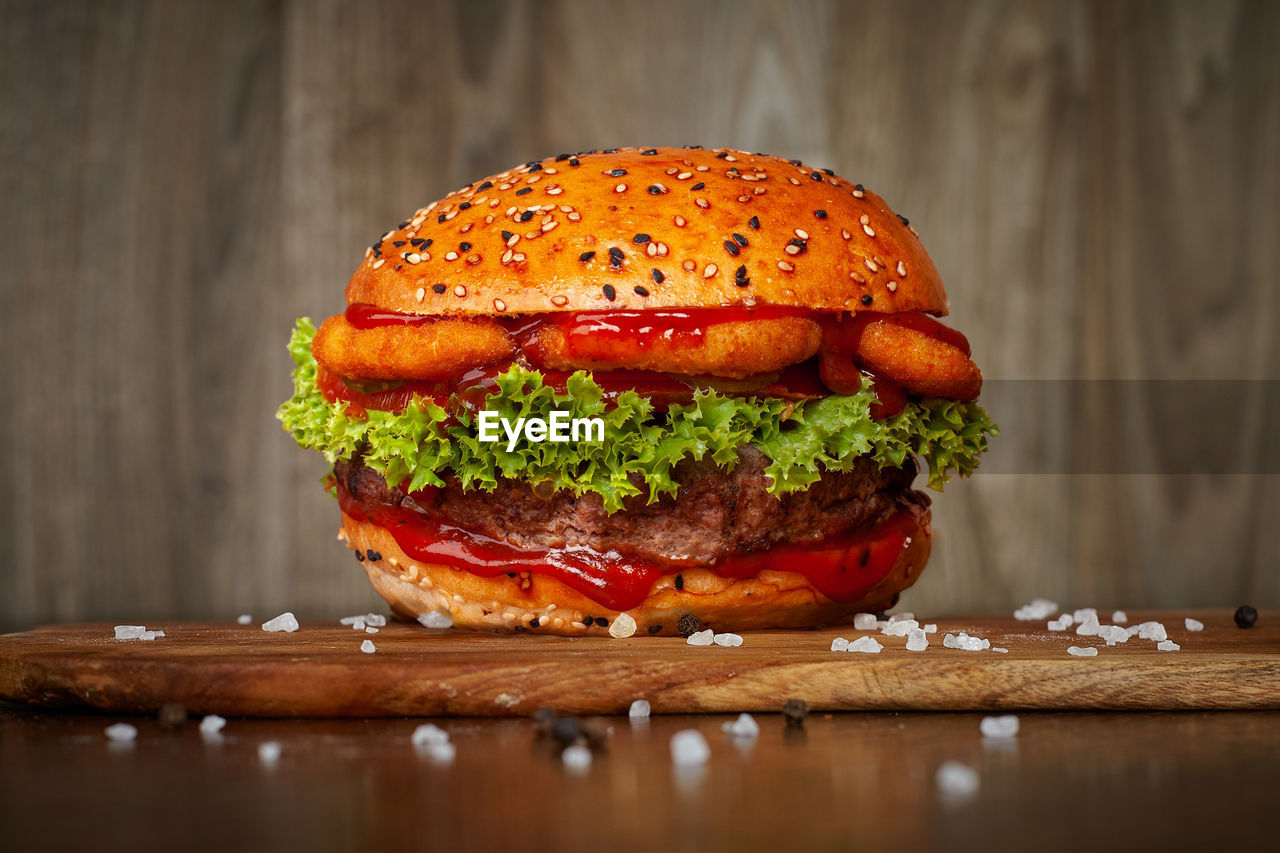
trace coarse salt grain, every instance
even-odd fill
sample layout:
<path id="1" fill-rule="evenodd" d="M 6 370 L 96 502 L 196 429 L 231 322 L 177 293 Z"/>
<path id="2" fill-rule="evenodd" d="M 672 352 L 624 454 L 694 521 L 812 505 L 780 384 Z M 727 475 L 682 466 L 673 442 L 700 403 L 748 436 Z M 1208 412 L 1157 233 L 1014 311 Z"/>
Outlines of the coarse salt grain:
<path id="1" fill-rule="evenodd" d="M 1072 612 L 1073 623 L 1079 623 L 1084 621 L 1091 616 L 1096 618 L 1097 612 L 1095 608 L 1080 608 Z"/>
<path id="2" fill-rule="evenodd" d="M 1179 644 L 1169 640 L 1164 640 L 1157 643 L 1157 649 L 1161 651 L 1178 651 L 1181 647 Z"/>
<path id="3" fill-rule="evenodd" d="M 608 631 L 610 635 L 615 638 L 622 639 L 630 637 L 634 635 L 637 628 L 637 624 L 634 618 L 626 613 L 620 613 L 613 621 L 610 625 Z"/>
<path id="4" fill-rule="evenodd" d="M 251 624 L 253 620 L 251 614 L 241 614 L 237 619 L 237 623 L 240 625 L 247 625 Z"/>
<path id="5" fill-rule="evenodd" d="M 1184 621 L 1186 630 L 1193 632 L 1202 631 L 1204 627 L 1203 623 L 1195 619 L 1187 617 Z"/>
<path id="6" fill-rule="evenodd" d="M 713 642 L 714 632 L 710 629 L 706 629 L 694 633 L 689 636 L 686 641 L 689 646 L 710 646 Z"/>
<path id="7" fill-rule="evenodd" d="M 911 630 L 908 634 L 908 639 L 906 645 L 907 651 L 923 651 L 928 648 L 929 644 L 926 632 L 922 629 L 917 628 Z"/>
<path id="8" fill-rule="evenodd" d="M 871 653 L 873 654 L 881 652 L 883 645 L 870 636 L 862 636 L 850 643 L 847 649 L 848 652 Z"/>
<path id="9" fill-rule="evenodd" d="M 157 638 L 166 636 L 164 631 L 144 630 L 138 638 L 143 641 L 152 641 Z"/>
<path id="10" fill-rule="evenodd" d="M 574 770 L 584 770 L 590 767 L 592 760 L 592 754 L 589 747 L 582 745 L 572 745 L 565 748 L 561 754 L 562 763 L 568 768 Z"/>
<path id="11" fill-rule="evenodd" d="M 1006 654 L 1010 651 L 1006 648 L 1002 647 L 998 647 L 992 646 L 990 650 L 996 653 Z"/>
<path id="12" fill-rule="evenodd" d="M 1139 638 L 1158 642 L 1168 639 L 1166 630 L 1162 623 L 1154 621 L 1148 621 L 1136 626 L 1136 633 Z M 1135 629 L 1132 627 L 1127 630 L 1133 634 Z"/>
<path id="13" fill-rule="evenodd" d="M 960 632 L 956 635 L 946 634 L 943 640 L 943 647 L 966 651 L 981 651 L 990 649 L 991 645 L 988 639 L 968 635 L 964 632 Z"/>
<path id="14" fill-rule="evenodd" d="M 831 642 L 830 651 L 835 652 L 842 652 L 847 651 L 850 644 L 848 639 L 840 637 L 836 637 Z"/>
<path id="15" fill-rule="evenodd" d="M 1047 627 L 1049 631 L 1064 631 L 1073 624 L 1071 614 L 1064 613 L 1056 620 L 1048 620 Z"/>
<path id="16" fill-rule="evenodd" d="M 1089 613 L 1080 623 L 1077 627 L 1075 633 L 1079 636 L 1095 636 L 1099 634 L 1100 624 L 1095 613 Z"/>
<path id="17" fill-rule="evenodd" d="M 927 623 L 922 627 L 926 634 L 937 633 L 938 627 L 936 623 Z"/>
<path id="18" fill-rule="evenodd" d="M 722 730 L 733 737 L 745 739 L 755 739 L 759 734 L 759 725 L 749 713 L 741 713 L 736 720 L 723 723 Z"/>
<path id="19" fill-rule="evenodd" d="M 375 627 L 371 626 L 366 626 L 364 629 L 366 633 L 370 634 L 374 634 L 379 633 L 379 629 Z"/>
<path id="20" fill-rule="evenodd" d="M 641 699 L 637 699 L 632 702 L 629 708 L 628 715 L 630 719 L 646 719 L 650 716 L 651 710 L 650 704 L 647 700 Z"/>
<path id="21" fill-rule="evenodd" d="M 372 654 L 376 652 L 376 646 L 370 639 L 366 639 L 361 643 L 360 649 L 363 653 Z"/>
<path id="22" fill-rule="evenodd" d="M 274 764 L 279 760 L 281 753 L 281 745 L 277 742 L 273 741 L 269 741 L 260 744 L 258 748 L 258 756 L 260 761 L 264 764 Z"/>
<path id="23" fill-rule="evenodd" d="M 945 761 L 937 770 L 935 776 L 935 782 L 940 792 L 947 796 L 954 797 L 969 797 L 976 793 L 979 787 L 979 775 L 973 768 L 956 761 Z"/>
<path id="24" fill-rule="evenodd" d="M 1098 652 L 1097 648 L 1091 647 L 1080 647 L 1072 645 L 1068 649 L 1068 654 L 1074 656 L 1097 656 Z"/>
<path id="25" fill-rule="evenodd" d="M 104 732 L 107 738 L 114 742 L 131 742 L 135 740 L 137 736 L 137 728 L 127 723 L 116 723 L 106 728 Z"/>
<path id="26" fill-rule="evenodd" d="M 286 612 L 262 624 L 262 630 L 269 632 L 293 632 L 298 630 L 299 624 L 295 616 L 290 612 Z"/>
<path id="27" fill-rule="evenodd" d="M 980 722 L 980 731 L 984 737 L 995 738 L 1011 738 L 1016 737 L 1019 731 L 1019 718 L 1015 715 L 986 716 Z"/>
<path id="28" fill-rule="evenodd" d="M 411 742 L 414 747 L 423 747 L 434 744 L 448 743 L 450 739 L 447 732 L 434 724 L 426 723 L 416 727 L 411 735 Z"/>
<path id="29" fill-rule="evenodd" d="M 1105 640 L 1108 646 L 1112 646 L 1118 643 L 1127 642 L 1130 636 L 1128 632 L 1124 627 L 1115 625 L 1107 625 L 1099 627 L 1096 635 Z"/>
<path id="30" fill-rule="evenodd" d="M 1126 623 L 1128 621 L 1126 612 L 1122 610 L 1116 610 L 1112 613 L 1111 620 L 1113 623 L 1120 624 Z"/>
<path id="31" fill-rule="evenodd" d="M 899 622 L 911 621 L 915 621 L 915 617 L 913 613 L 904 611 L 890 615 L 887 621 L 891 624 Z"/>
<path id="32" fill-rule="evenodd" d="M 682 730 L 673 735 L 669 745 L 673 764 L 683 767 L 698 766 L 706 763 L 710 756 L 710 749 L 703 735 L 696 730 Z"/>
<path id="33" fill-rule="evenodd" d="M 713 642 L 717 645 L 724 647 L 737 647 L 743 645 L 743 638 L 739 635 L 735 633 L 720 633 L 713 635 Z"/>
<path id="34" fill-rule="evenodd" d="M 199 730 L 202 736 L 208 738 L 219 735 L 225 726 L 226 722 L 225 718 L 217 715 L 207 715 L 201 719 L 199 726 Z"/>
<path id="35" fill-rule="evenodd" d="M 870 613 L 860 613 L 855 615 L 853 622 L 853 627 L 857 630 L 875 630 L 877 626 L 877 619 L 875 615 Z"/>
<path id="36" fill-rule="evenodd" d="M 422 614 L 418 617 L 419 623 L 428 628 L 437 629 L 451 628 L 453 624 L 451 619 L 447 614 L 433 611 L 428 613 Z"/>
<path id="37" fill-rule="evenodd" d="M 1035 598 L 1029 603 L 1017 609 L 1014 613 L 1015 619 L 1022 621 L 1037 621 L 1047 619 L 1059 610 L 1058 603 L 1042 598 Z"/>
<path id="38" fill-rule="evenodd" d="M 919 624 L 916 620 L 912 619 L 903 621 L 895 622 L 891 620 L 886 624 L 882 630 L 883 635 L 888 636 L 907 636 L 911 631 L 919 628 Z"/>
<path id="39" fill-rule="evenodd" d="M 139 639 L 144 631 L 146 630 L 145 626 L 118 625 L 114 628 L 116 640 L 128 640 Z"/>

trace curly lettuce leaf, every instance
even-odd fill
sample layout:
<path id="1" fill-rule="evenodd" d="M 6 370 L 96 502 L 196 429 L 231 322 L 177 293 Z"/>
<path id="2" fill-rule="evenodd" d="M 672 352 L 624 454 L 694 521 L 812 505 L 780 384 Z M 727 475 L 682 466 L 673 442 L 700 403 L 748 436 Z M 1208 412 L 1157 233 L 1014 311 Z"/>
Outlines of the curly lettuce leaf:
<path id="1" fill-rule="evenodd" d="M 860 456 L 869 454 L 882 466 L 900 466 L 910 454 L 929 465 L 929 486 L 940 490 L 953 473 L 968 476 L 998 429 L 979 405 L 933 398 L 910 402 L 900 414 L 880 422 L 870 417 L 875 392 L 868 384 L 854 395 L 836 396 L 796 404 L 781 399 L 730 397 L 699 389 L 689 405 L 672 405 L 667 413 L 656 413 L 650 401 L 633 391 L 622 392 L 609 406 L 589 373 L 580 370 L 567 380 L 565 395 L 546 385 L 540 372 L 513 365 L 495 379 L 498 389 L 484 404 L 503 418 L 548 418 L 553 410 L 568 411 L 572 418 L 601 418 L 605 424 L 604 442 L 521 442 L 508 451 L 506 441 L 480 442 L 474 414 L 458 405 L 453 420 L 441 406 L 416 396 L 402 413 L 369 410 L 365 416 L 350 415 L 346 404 L 328 402 L 316 386 L 316 364 L 310 350 L 316 327 L 304 317 L 298 321 L 288 347 L 295 363 L 294 394 L 276 414 L 301 447 L 320 451 L 330 463 L 360 455 L 392 485 L 409 481 L 410 489 L 443 485 L 442 474 L 453 473 L 465 488 L 494 489 L 500 476 L 566 489 L 576 495 L 599 493 L 609 513 L 622 508 L 625 499 L 643 493 L 650 502 L 679 490 L 673 471 L 682 460 L 709 458 L 726 469 L 736 464 L 738 448 L 751 444 L 769 458 L 770 493 L 778 494 L 807 488 L 826 470 L 849 470 Z"/>

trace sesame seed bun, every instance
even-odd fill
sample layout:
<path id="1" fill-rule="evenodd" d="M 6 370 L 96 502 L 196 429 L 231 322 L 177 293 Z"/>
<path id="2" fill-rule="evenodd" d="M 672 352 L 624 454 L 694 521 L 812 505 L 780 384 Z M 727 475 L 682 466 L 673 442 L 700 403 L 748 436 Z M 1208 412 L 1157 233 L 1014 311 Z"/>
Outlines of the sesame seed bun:
<path id="1" fill-rule="evenodd" d="M 631 148 L 608 152 L 563 155 L 529 163 L 477 182 L 419 210 L 372 246 L 345 291 L 348 302 L 419 314 L 505 314 L 772 304 L 825 310 L 891 312 L 921 310 L 941 315 L 949 310 L 941 280 L 913 229 L 876 194 L 844 179 L 795 161 L 727 149 Z"/>
<path id="2" fill-rule="evenodd" d="M 502 574 L 491 578 L 411 558 L 404 553 L 387 530 L 371 522 L 358 521 L 343 513 L 340 535 L 357 554 L 375 553 L 377 559 L 360 561 L 374 587 L 397 615 L 410 620 L 431 612 L 448 614 L 456 628 L 507 631 L 519 629 L 567 636 L 608 635 L 608 626 L 623 612 L 607 609 L 553 578 L 535 574 L 525 581 Z M 917 516 L 918 526 L 888 574 L 866 596 L 854 602 L 836 603 L 821 593 L 797 572 L 763 570 L 750 579 L 723 578 L 704 568 L 681 571 L 682 586 L 677 590 L 674 573 L 661 576 L 640 606 L 624 611 L 636 621 L 638 636 L 678 634 L 677 623 L 684 614 L 695 614 L 703 627 L 726 631 L 779 627 L 808 627 L 833 622 L 859 612 L 878 612 L 893 606 L 901 591 L 913 585 L 929 558 L 932 533 L 930 513 L 925 509 Z"/>

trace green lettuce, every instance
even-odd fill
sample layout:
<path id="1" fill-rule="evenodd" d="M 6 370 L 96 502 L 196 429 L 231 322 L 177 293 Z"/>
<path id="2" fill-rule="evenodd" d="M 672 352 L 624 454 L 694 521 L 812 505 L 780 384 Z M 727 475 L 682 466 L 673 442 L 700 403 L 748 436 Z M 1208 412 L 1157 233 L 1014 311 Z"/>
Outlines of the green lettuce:
<path id="1" fill-rule="evenodd" d="M 666 413 L 655 412 L 649 400 L 633 391 L 622 392 L 609 405 L 589 372 L 579 371 L 568 378 L 564 395 L 546 385 L 540 372 L 514 365 L 496 378 L 498 391 L 488 397 L 484 407 L 507 419 L 549 417 L 551 410 L 568 411 L 572 418 L 601 418 L 606 426 L 604 442 L 521 442 L 509 452 L 506 441 L 480 442 L 474 415 L 463 406 L 453 407 L 453 420 L 441 406 L 416 396 L 400 414 L 370 409 L 363 417 L 349 414 L 346 404 L 328 402 L 316 386 L 317 366 L 310 350 L 316 327 L 306 317 L 298 321 L 289 345 L 294 362 L 294 394 L 276 414 L 300 446 L 321 452 L 330 463 L 362 455 L 365 464 L 383 474 L 390 485 L 409 481 L 409 489 L 443 485 L 442 474 L 453 473 L 465 488 L 494 489 L 498 476 L 548 484 L 576 495 L 599 493 L 609 513 L 622 508 L 625 498 L 645 493 L 649 502 L 678 491 L 674 470 L 681 460 L 709 458 L 727 470 L 737 462 L 739 448 L 751 444 L 769 458 L 770 493 L 778 494 L 803 489 L 819 479 L 822 470 L 848 471 L 860 456 L 869 454 L 882 466 L 899 466 L 912 454 L 929 466 L 929 486 L 940 491 L 952 474 L 969 475 L 997 429 L 979 405 L 935 398 L 909 402 L 900 414 L 879 422 L 869 416 L 875 393 L 869 384 L 854 394 L 798 403 L 773 398 L 731 397 L 700 389 L 688 405 L 671 405 Z"/>

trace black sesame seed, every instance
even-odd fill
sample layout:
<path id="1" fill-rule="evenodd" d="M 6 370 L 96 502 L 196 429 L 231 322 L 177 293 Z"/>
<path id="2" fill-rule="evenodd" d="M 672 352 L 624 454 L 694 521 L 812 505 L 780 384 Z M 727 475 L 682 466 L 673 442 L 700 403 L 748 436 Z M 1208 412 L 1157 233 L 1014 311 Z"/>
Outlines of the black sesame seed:
<path id="1" fill-rule="evenodd" d="M 526 629 L 523 625 L 519 625 L 514 626 L 514 631 L 518 633 L 525 633 Z"/>
<path id="2" fill-rule="evenodd" d="M 410 220 L 405 220 L 398 224 L 397 228 L 402 229 L 406 228 L 410 224 Z"/>
<path id="3" fill-rule="evenodd" d="M 753 216 L 749 221 L 749 226 L 753 229 L 760 229 L 760 224 L 758 216 Z"/>
<path id="4" fill-rule="evenodd" d="M 748 241 L 745 236 L 735 232 L 732 235 L 733 240 L 741 247 L 748 247 Z"/>
<path id="5" fill-rule="evenodd" d="M 750 278 L 746 277 L 741 277 L 739 278 L 735 278 L 734 283 L 737 287 L 744 288 L 750 285 Z"/>
<path id="6" fill-rule="evenodd" d="M 602 292 L 605 298 L 609 301 L 614 301 L 616 298 L 616 293 L 615 288 L 611 285 L 607 284 L 602 287 Z"/>
<path id="7" fill-rule="evenodd" d="M 741 174 L 740 168 L 736 167 L 732 167 L 727 171 L 732 174 Z"/>
<path id="8" fill-rule="evenodd" d="M 721 151 L 714 156 L 718 159 L 723 159 L 729 156 L 727 152 Z"/>
<path id="9" fill-rule="evenodd" d="M 612 247 L 608 251 L 610 262 L 613 267 L 621 267 L 624 257 L 622 250 L 616 247 Z"/>
<path id="10" fill-rule="evenodd" d="M 462 252 L 466 252 L 470 250 L 472 246 L 469 242 L 464 242 L 459 243 L 459 250 Z"/>
<path id="11" fill-rule="evenodd" d="M 652 625 L 647 628 L 648 633 L 653 634 L 659 633 L 662 629 L 662 625 Z"/>
<path id="12" fill-rule="evenodd" d="M 468 201 L 464 201 L 459 205 L 459 209 L 464 211 L 468 209 L 473 205 Z"/>
<path id="13" fill-rule="evenodd" d="M 814 171 L 809 174 L 812 180 L 818 181 L 822 181 L 822 175 L 819 171 Z"/>
<path id="14" fill-rule="evenodd" d="M 861 297 L 862 304 L 867 306 L 871 305 L 873 301 L 873 297 L 869 294 L 868 294 Z"/>
<path id="15" fill-rule="evenodd" d="M 610 148 L 608 149 L 603 149 L 601 153 L 606 154 L 615 154 L 620 150 L 617 148 Z"/>
<path id="16" fill-rule="evenodd" d="M 637 233 L 633 238 L 633 243 L 640 245 L 650 242 L 651 238 L 649 234 L 645 233 Z"/>
<path id="17" fill-rule="evenodd" d="M 616 168 L 609 171 L 608 174 L 612 177 L 621 177 L 627 175 L 627 170 L 622 168 Z"/>
<path id="18" fill-rule="evenodd" d="M 658 154 L 657 149 L 652 148 L 644 150 L 640 153 L 643 155 L 654 155 Z"/>
<path id="19" fill-rule="evenodd" d="M 855 185 L 855 190 L 861 192 L 865 191 L 865 189 L 863 185 L 859 183 Z"/>
<path id="20" fill-rule="evenodd" d="M 609 623 L 608 619 L 604 617 L 595 617 L 595 624 L 600 627 L 607 627 Z"/>
<path id="21" fill-rule="evenodd" d="M 401 271 L 403 267 L 403 264 L 396 264 L 393 269 L 397 272 Z"/>
<path id="22" fill-rule="evenodd" d="M 356 551 L 355 553 L 355 557 L 358 562 L 364 562 L 365 558 L 362 552 Z"/>
<path id="23" fill-rule="evenodd" d="M 821 169 L 826 175 L 830 176 L 834 176 L 834 172 L 833 170 L 828 168 Z"/>
<path id="24" fill-rule="evenodd" d="M 430 247 L 433 243 L 433 238 L 427 238 L 421 247 L 426 248 Z"/>
<path id="25" fill-rule="evenodd" d="M 381 255 L 380 245 L 372 247 L 373 254 L 377 257 Z"/>
<path id="26" fill-rule="evenodd" d="M 568 162 L 571 167 L 576 167 L 580 165 L 580 161 L 576 158 L 570 158 Z"/>
<path id="27" fill-rule="evenodd" d="M 408 242 L 415 247 L 419 247 L 425 242 L 423 238 L 413 238 Z"/>
<path id="28" fill-rule="evenodd" d="M 432 287 L 433 291 L 438 294 L 443 294 L 446 290 L 446 286 L 443 284 L 434 284 Z"/>
<path id="29" fill-rule="evenodd" d="M 377 562 L 382 559 L 382 555 L 378 552 L 371 549 L 366 549 L 366 558 L 371 562 Z"/>
<path id="30" fill-rule="evenodd" d="M 437 220 L 438 224 L 443 224 L 447 219 L 447 214 L 439 214 Z"/>
<path id="31" fill-rule="evenodd" d="M 740 255 L 740 250 L 737 244 L 731 240 L 726 240 L 723 244 L 725 248 L 731 255 L 736 256 Z"/>
<path id="32" fill-rule="evenodd" d="M 747 270 L 745 264 L 740 266 L 735 272 L 735 279 L 743 280 L 748 278 L 747 274 Z"/>
<path id="33" fill-rule="evenodd" d="M 534 215 L 533 211 L 529 210 L 529 211 L 522 212 L 518 218 L 520 222 L 528 222 Z"/>
<path id="34" fill-rule="evenodd" d="M 393 245 L 398 248 L 404 246 L 407 242 L 403 240 L 396 240 L 398 241 L 393 241 Z"/>
<path id="35" fill-rule="evenodd" d="M 588 251 L 579 255 L 579 261 L 585 263 L 590 261 L 595 256 L 596 252 L 594 251 Z"/>
<path id="36" fill-rule="evenodd" d="M 819 209 L 814 211 L 815 217 L 819 219 L 823 219 L 827 218 L 827 212 L 823 209 Z"/>
<path id="37" fill-rule="evenodd" d="M 683 590 L 684 586 L 683 575 L 678 573 L 674 581 L 674 585 L 677 590 Z"/>
<path id="38" fill-rule="evenodd" d="M 582 622 L 585 626 L 590 626 L 594 623 L 594 618 L 590 615 L 583 617 Z"/>
<path id="39" fill-rule="evenodd" d="M 1252 628 L 1256 624 L 1258 617 L 1258 612 L 1254 607 L 1247 605 L 1242 605 L 1235 611 L 1234 618 L 1235 623 L 1239 628 L 1244 629 Z"/>
<path id="40" fill-rule="evenodd" d="M 662 194 L 666 192 L 665 188 L 659 185 L 650 185 L 647 189 L 649 193 L 655 195 Z"/>
<path id="41" fill-rule="evenodd" d="M 532 187 L 525 187 L 516 191 L 515 195 L 520 196 L 532 192 Z"/>
<path id="42" fill-rule="evenodd" d="M 691 191 L 696 191 L 701 190 L 705 188 L 705 182 L 699 182 L 691 186 Z"/>
<path id="43" fill-rule="evenodd" d="M 477 187 L 477 191 L 483 191 L 489 189 L 493 187 L 493 181 L 486 180 L 481 184 Z"/>
<path id="44" fill-rule="evenodd" d="M 807 250 L 807 242 L 799 237 L 793 238 L 789 241 L 789 245 L 797 247 L 800 251 L 798 254 Z"/>
<path id="45" fill-rule="evenodd" d="M 556 156 L 554 162 L 562 162 L 569 159 L 571 155 L 563 153 Z"/>
<path id="46" fill-rule="evenodd" d="M 684 148 L 691 150 L 704 150 L 704 146 L 700 145 L 685 145 Z"/>
<path id="47" fill-rule="evenodd" d="M 798 159 L 793 159 L 788 161 L 790 165 L 797 166 L 797 167 L 801 165 L 801 161 Z"/>
<path id="48" fill-rule="evenodd" d="M 515 236 L 513 233 L 508 231 L 504 229 L 500 232 L 504 241 L 508 241 Z"/>
<path id="49" fill-rule="evenodd" d="M 900 214 L 896 214 L 901 223 L 905 226 L 908 226 L 910 223 L 908 219 Z"/>
<path id="50" fill-rule="evenodd" d="M 640 285 L 634 286 L 634 292 L 641 297 L 645 297 L 649 296 L 649 291 L 644 287 Z"/>
<path id="51" fill-rule="evenodd" d="M 528 164 L 529 171 L 532 172 L 540 171 L 544 168 L 541 163 L 536 161 Z"/>
<path id="52" fill-rule="evenodd" d="M 659 269 L 655 268 L 652 271 L 652 277 L 655 283 L 660 284 L 664 281 L 665 276 Z"/>
<path id="53" fill-rule="evenodd" d="M 535 629 L 540 627 L 540 620 L 535 616 L 534 618 L 530 620 L 529 627 Z"/>

